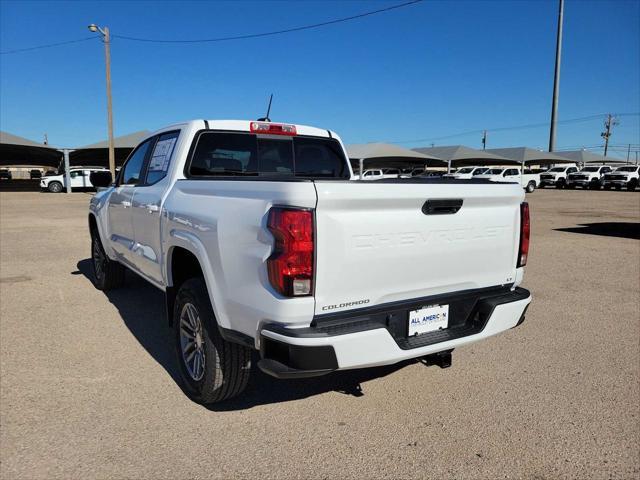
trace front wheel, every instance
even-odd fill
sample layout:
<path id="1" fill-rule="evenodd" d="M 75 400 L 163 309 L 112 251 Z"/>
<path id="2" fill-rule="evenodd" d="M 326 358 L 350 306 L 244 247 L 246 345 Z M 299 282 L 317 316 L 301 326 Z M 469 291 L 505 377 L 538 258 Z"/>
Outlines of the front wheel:
<path id="1" fill-rule="evenodd" d="M 244 346 L 226 341 L 220 334 L 205 284 L 202 278 L 193 278 L 183 283 L 177 294 L 173 315 L 174 335 L 180 374 L 187 394 L 199 403 L 208 404 L 223 401 L 239 395 L 246 387 L 250 376 L 251 360 L 251 350 Z"/>
<path id="2" fill-rule="evenodd" d="M 48 184 L 48 190 L 52 193 L 60 193 L 63 189 L 63 187 L 61 183 L 56 181 L 53 181 Z"/>
<path id="3" fill-rule="evenodd" d="M 626 186 L 628 191 L 633 191 L 637 188 L 638 184 L 638 180 L 634 179 L 633 179 L 629 181 Z"/>

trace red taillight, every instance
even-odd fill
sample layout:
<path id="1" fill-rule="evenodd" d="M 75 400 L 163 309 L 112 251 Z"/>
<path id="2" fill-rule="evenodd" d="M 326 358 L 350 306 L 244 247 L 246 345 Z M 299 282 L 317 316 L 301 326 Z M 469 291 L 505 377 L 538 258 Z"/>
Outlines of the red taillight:
<path id="1" fill-rule="evenodd" d="M 520 208 L 520 218 L 521 222 L 520 227 L 520 241 L 518 258 L 517 267 L 522 267 L 526 265 L 528 257 L 530 238 L 530 219 L 529 206 L 527 202 L 522 202 Z"/>
<path id="2" fill-rule="evenodd" d="M 264 122 L 250 122 L 250 130 L 252 133 L 265 134 L 280 135 L 284 135 L 295 136 L 297 133 L 295 125 L 283 124 L 279 124 Z"/>
<path id="3" fill-rule="evenodd" d="M 269 211 L 268 227 L 275 239 L 274 251 L 267 261 L 270 284 L 280 293 L 285 296 L 299 296 L 310 295 L 312 291 L 314 260 L 314 223 L 313 212 L 309 210 L 293 209 L 274 207 Z"/>

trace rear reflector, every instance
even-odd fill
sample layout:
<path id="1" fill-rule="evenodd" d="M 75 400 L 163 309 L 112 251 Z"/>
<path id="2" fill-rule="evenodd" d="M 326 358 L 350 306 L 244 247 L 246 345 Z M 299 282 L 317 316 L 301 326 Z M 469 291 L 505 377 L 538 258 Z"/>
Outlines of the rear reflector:
<path id="1" fill-rule="evenodd" d="M 520 208 L 520 218 L 521 222 L 520 229 L 520 240 L 517 267 L 522 267 L 526 265 L 528 257 L 530 238 L 530 219 L 529 206 L 527 202 L 522 202 Z"/>
<path id="2" fill-rule="evenodd" d="M 277 124 L 265 122 L 250 122 L 250 130 L 252 133 L 295 136 L 297 134 L 295 125 L 283 124 Z"/>
<path id="3" fill-rule="evenodd" d="M 314 248 L 314 219 L 312 210 L 294 209 L 275 207 L 269 211 L 268 227 L 275 239 L 274 251 L 267 261 L 270 284 L 282 295 L 290 297 L 311 295 L 313 286 Z"/>

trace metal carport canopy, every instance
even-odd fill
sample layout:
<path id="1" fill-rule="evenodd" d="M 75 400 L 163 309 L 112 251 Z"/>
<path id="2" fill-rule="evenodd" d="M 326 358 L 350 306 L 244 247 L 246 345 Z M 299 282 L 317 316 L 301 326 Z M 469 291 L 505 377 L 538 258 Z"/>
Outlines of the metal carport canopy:
<path id="1" fill-rule="evenodd" d="M 99 142 L 74 149 L 70 154 L 70 166 L 101 166 L 108 167 L 108 140 L 104 140 Z M 135 132 L 122 136 L 114 138 L 115 156 L 116 166 L 121 166 L 124 162 L 132 150 L 145 138 L 151 133 L 145 130 Z"/>
<path id="2" fill-rule="evenodd" d="M 518 163 L 526 165 L 533 164 L 545 164 L 568 163 L 575 163 L 575 162 L 561 156 L 558 153 L 542 151 L 527 147 L 514 147 L 510 148 L 500 148 L 486 150 L 492 153 L 514 160 Z"/>
<path id="3" fill-rule="evenodd" d="M 622 160 L 595 154 L 591 152 L 583 150 L 577 150 L 573 151 L 556 152 L 557 154 L 567 158 L 572 162 L 577 163 L 608 163 L 623 164 L 628 163 Z"/>
<path id="4" fill-rule="evenodd" d="M 513 160 L 487 151 L 474 149 L 461 145 L 454 145 L 452 146 L 429 147 L 416 148 L 412 150 L 422 153 L 440 158 L 448 162 L 449 166 L 449 171 L 451 166 L 460 167 L 469 166 L 504 165 L 519 164 L 519 162 Z"/>
<path id="5" fill-rule="evenodd" d="M 418 152 L 392 144 L 384 143 L 368 143 L 366 144 L 357 144 L 347 145 L 346 148 L 349 158 L 352 163 L 356 162 L 359 166 L 358 170 L 364 170 L 364 168 L 382 168 L 395 167 L 400 168 L 409 166 L 414 167 L 443 166 L 447 163 L 435 156 L 425 154 Z"/>
<path id="6" fill-rule="evenodd" d="M 24 166 L 44 166 L 57 167 L 63 155 L 57 149 L 48 145 L 38 143 L 25 138 L 2 131 L 0 131 L 0 166 L 7 166 L 19 165 Z"/>

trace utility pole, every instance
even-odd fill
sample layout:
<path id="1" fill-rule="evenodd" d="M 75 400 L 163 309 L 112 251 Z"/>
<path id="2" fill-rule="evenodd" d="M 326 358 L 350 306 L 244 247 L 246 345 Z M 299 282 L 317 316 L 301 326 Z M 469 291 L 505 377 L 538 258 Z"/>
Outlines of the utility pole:
<path id="1" fill-rule="evenodd" d="M 486 150 L 487 132 L 488 131 L 484 130 L 482 140 L 483 150 Z"/>
<path id="2" fill-rule="evenodd" d="M 629 163 L 630 157 L 631 144 L 628 144 L 627 160 L 627 164 Z"/>
<path id="3" fill-rule="evenodd" d="M 559 88 L 561 58 L 562 36 L 564 0 L 559 0 L 558 22 L 557 33 L 555 67 L 553 93 L 549 144 L 549 152 L 553 152 L 555 150 L 556 136 L 556 128 Z"/>
<path id="4" fill-rule="evenodd" d="M 110 43 L 110 32 L 108 27 L 102 28 L 94 24 L 92 24 L 88 27 L 91 32 L 99 32 L 102 34 L 105 47 L 106 79 L 108 124 L 109 168 L 111 172 L 112 178 L 115 178 L 115 154 L 113 134 L 113 117 L 112 104 L 111 81 L 111 66 Z"/>
<path id="5" fill-rule="evenodd" d="M 604 124 L 605 126 L 605 131 L 601 133 L 601 138 L 602 136 L 605 140 L 604 154 L 605 158 L 607 155 L 609 139 L 612 134 L 611 130 L 613 126 L 620 124 L 615 117 L 610 114 L 608 114 Z"/>
<path id="6" fill-rule="evenodd" d="M 46 132 L 44 135 L 44 145 L 48 145 L 48 137 Z"/>

